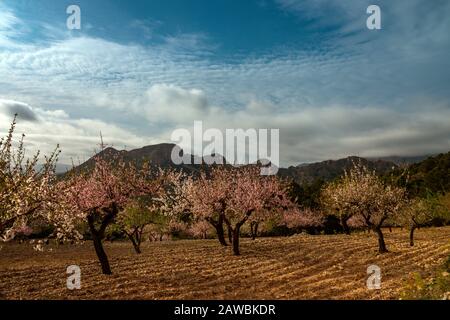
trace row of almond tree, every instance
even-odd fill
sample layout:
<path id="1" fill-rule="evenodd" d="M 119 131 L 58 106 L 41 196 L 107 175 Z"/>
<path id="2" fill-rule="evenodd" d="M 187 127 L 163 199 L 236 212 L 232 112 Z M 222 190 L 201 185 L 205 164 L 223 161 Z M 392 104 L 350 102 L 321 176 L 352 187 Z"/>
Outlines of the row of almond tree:
<path id="1" fill-rule="evenodd" d="M 166 217 L 169 223 L 178 223 L 187 215 L 198 225 L 207 223 L 215 229 L 220 244 L 226 246 L 224 225 L 228 231 L 234 255 L 240 255 L 239 244 L 241 229 L 244 225 L 250 225 L 253 231 L 261 222 L 277 217 L 289 227 L 308 227 L 321 225 L 325 219 L 322 213 L 299 208 L 290 196 L 290 183 L 275 176 L 262 176 L 258 167 L 252 166 L 238 167 L 218 166 L 194 176 L 175 170 L 154 169 L 148 165 L 136 166 L 119 158 L 108 160 L 96 157 L 94 168 L 81 172 L 73 169 L 63 180 L 56 177 L 55 166 L 59 153 L 58 149 L 47 158 L 40 170 L 36 170 L 39 154 L 29 159 L 25 156 L 23 138 L 14 146 L 13 139 L 16 123 L 14 119 L 8 135 L 0 141 L 0 236 L 4 242 L 13 239 L 17 234 L 30 234 L 30 223 L 35 219 L 42 219 L 54 226 L 56 239 L 82 239 L 78 226 L 82 222 L 88 225 L 94 248 L 104 274 L 111 274 L 110 264 L 103 245 L 107 228 L 114 223 L 121 225 L 138 253 L 142 235 L 146 213 L 155 212 Z M 356 163 L 340 180 L 327 184 L 322 193 L 322 201 L 327 213 L 338 216 L 345 232 L 350 232 L 350 228 L 366 228 L 374 231 L 378 237 L 379 253 L 387 252 L 381 226 L 394 222 L 411 228 L 411 242 L 414 229 L 433 219 L 439 211 L 424 200 L 409 200 L 404 189 L 384 183 L 375 173 Z M 130 224 L 130 207 L 140 198 L 145 200 L 146 210 L 134 210 Z"/>

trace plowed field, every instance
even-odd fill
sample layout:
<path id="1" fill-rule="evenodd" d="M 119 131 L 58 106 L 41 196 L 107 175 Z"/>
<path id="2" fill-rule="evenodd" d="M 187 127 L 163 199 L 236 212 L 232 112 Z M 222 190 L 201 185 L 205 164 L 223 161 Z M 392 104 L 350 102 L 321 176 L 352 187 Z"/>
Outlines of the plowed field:
<path id="1" fill-rule="evenodd" d="M 407 231 L 397 230 L 384 232 L 390 253 L 377 255 L 377 241 L 374 234 L 360 233 L 349 235 L 298 235 L 290 237 L 262 238 L 254 240 L 241 239 L 241 256 L 232 256 L 230 248 L 221 248 L 216 240 L 189 240 L 152 243 L 143 243 L 141 255 L 135 254 L 129 242 L 104 243 L 110 259 L 113 275 L 109 276 L 102 275 L 91 242 L 80 245 L 46 246 L 46 252 L 35 252 L 29 244 L 10 243 L 4 244 L 0 252 L 0 299 L 7 299 L 397 299 L 404 280 L 412 272 L 419 272 L 426 276 L 435 270 L 450 252 L 450 227 L 421 229 L 416 232 L 416 246 L 409 248 Z M 70 265 L 79 265 L 81 269 L 81 290 L 68 290 L 66 286 L 66 268 Z M 368 265 L 377 264 L 381 269 L 382 281 L 380 290 L 368 290 L 366 285 Z"/>

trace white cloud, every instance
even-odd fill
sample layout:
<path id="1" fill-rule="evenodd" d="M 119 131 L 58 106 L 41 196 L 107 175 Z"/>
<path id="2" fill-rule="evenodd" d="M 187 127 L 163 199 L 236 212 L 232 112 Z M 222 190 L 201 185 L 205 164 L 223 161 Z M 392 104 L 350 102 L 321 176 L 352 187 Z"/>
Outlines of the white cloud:
<path id="1" fill-rule="evenodd" d="M 291 165 L 300 162 L 308 162 L 355 155 L 369 157 L 395 155 L 407 155 L 430 154 L 450 150 L 450 109 L 445 106 L 431 106 L 427 108 L 409 108 L 408 113 L 380 106 L 362 107 L 334 105 L 318 107 L 295 105 L 283 108 L 269 102 L 250 99 L 249 103 L 242 109 L 233 112 L 219 107 L 208 105 L 208 112 L 197 114 L 197 105 L 185 106 L 172 109 L 181 111 L 177 114 L 166 110 L 159 112 L 160 121 L 165 121 L 165 129 L 160 135 L 161 140 L 168 140 L 171 130 L 182 127 L 192 132 L 194 120 L 203 120 L 203 129 L 217 128 L 224 132 L 228 128 L 280 129 L 280 153 L 283 165 Z M 171 105 L 163 99 L 163 103 L 154 105 L 159 99 L 151 99 L 140 106 L 146 110 L 169 109 Z M 173 86 L 170 91 L 190 92 Z"/>
<path id="2" fill-rule="evenodd" d="M 324 0 L 310 1 L 280 0 L 285 9 L 316 19 L 322 26 L 341 25 L 323 49 L 319 47 L 308 51 L 292 51 L 255 57 L 219 59 L 210 56 L 215 48 L 205 44 L 206 36 L 185 34 L 167 37 L 162 45 L 149 47 L 133 44 L 127 45 L 88 36 L 71 37 L 65 33 L 58 34 L 45 44 L 26 45 L 18 41 L 22 23 L 11 11 L 0 11 L 0 60 L 0 98 L 16 102 L 24 112 L 28 110 L 39 120 L 20 123 L 34 145 L 61 143 L 67 155 L 91 155 L 101 130 L 106 139 L 120 148 L 125 145 L 138 147 L 160 141 L 168 141 L 172 130 L 179 127 L 191 128 L 194 120 L 203 120 L 206 127 L 229 128 L 281 128 L 282 163 L 287 164 L 345 156 L 351 154 L 367 155 L 418 154 L 449 150 L 449 135 L 450 81 L 448 53 L 450 46 L 448 35 L 450 4 L 445 3 L 439 11 L 422 5 L 423 1 L 414 0 L 403 5 L 396 2 L 382 8 L 387 28 L 376 35 L 365 29 L 365 1 L 356 6 L 353 1 L 337 1 L 328 9 Z M 1 124 L 8 123 L 12 112 L 2 111 Z M 27 101 L 31 106 L 24 104 L 19 105 L 16 101 Z M 342 37 L 356 30 L 361 30 L 354 35 Z"/>
<path id="3" fill-rule="evenodd" d="M 160 141 L 148 137 L 135 135 L 115 124 L 96 119 L 79 118 L 79 119 L 70 118 L 64 110 L 56 110 L 50 111 L 21 102 L 0 99 L 0 132 L 2 137 L 6 133 L 13 118 L 10 108 L 16 108 L 20 106 L 26 109 L 29 113 L 25 117 L 19 112 L 17 123 L 16 134 L 26 133 L 25 145 L 30 152 L 35 152 L 40 149 L 44 155 L 51 153 L 58 144 L 61 146 L 62 154 L 61 163 L 70 164 L 71 159 L 86 159 L 94 154 L 94 150 L 99 149 L 100 133 L 101 131 L 104 141 L 108 144 L 120 149 L 127 148 L 127 149 L 140 147 L 147 144 L 156 143 Z M 31 113 L 34 117 L 35 121 L 27 121 Z"/>
<path id="4" fill-rule="evenodd" d="M 176 123 L 185 122 L 191 120 L 200 119 L 206 116 L 209 112 L 207 99 L 205 94 L 202 90 L 196 89 L 184 89 L 174 85 L 160 84 L 155 84 L 148 89 L 145 96 L 146 100 L 142 102 L 148 120 L 154 122 L 162 121 L 167 122 L 167 121 Z M 136 111 L 140 113 L 139 106 L 138 106 Z"/>

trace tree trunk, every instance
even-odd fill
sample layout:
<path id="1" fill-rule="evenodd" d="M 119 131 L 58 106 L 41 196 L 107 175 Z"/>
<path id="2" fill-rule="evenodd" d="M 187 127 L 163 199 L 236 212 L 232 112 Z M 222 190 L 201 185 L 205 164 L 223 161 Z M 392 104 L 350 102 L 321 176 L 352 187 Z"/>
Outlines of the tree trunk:
<path id="1" fill-rule="evenodd" d="M 345 234 L 350 235 L 350 229 L 347 223 L 347 221 L 348 219 L 341 217 L 341 220 L 340 218 L 341 225 Z"/>
<path id="2" fill-rule="evenodd" d="M 140 246 L 138 245 L 134 245 L 134 248 L 137 254 L 141 254 Z"/>
<path id="3" fill-rule="evenodd" d="M 240 229 L 242 226 L 248 219 L 254 210 L 254 209 L 247 211 L 244 218 L 236 224 L 234 228 L 231 227 L 231 223 L 228 219 L 224 218 L 225 223 L 226 223 L 228 228 L 231 229 L 233 238 L 232 237 L 232 241 L 233 251 L 234 255 L 240 255 L 239 246 Z"/>
<path id="4" fill-rule="evenodd" d="M 103 274 L 107 275 L 111 275 L 112 274 L 108 258 L 105 252 L 102 244 L 102 240 L 96 233 L 92 233 L 93 242 L 96 253 L 101 265 L 102 270 Z"/>
<path id="5" fill-rule="evenodd" d="M 233 251 L 234 255 L 240 255 L 239 246 L 239 237 L 240 229 L 241 228 L 237 227 L 233 230 L 232 234 L 233 238 L 232 240 L 233 247 Z"/>
<path id="6" fill-rule="evenodd" d="M 207 219 L 207 220 L 216 230 L 216 231 L 218 238 L 219 241 L 222 246 L 227 246 L 227 244 L 225 240 L 224 232 L 224 228 L 223 226 L 224 222 L 223 217 L 221 214 L 217 222 L 212 219 Z"/>
<path id="7" fill-rule="evenodd" d="M 137 237 L 137 242 L 139 249 L 140 252 L 140 247 L 142 242 L 143 234 L 143 230 L 139 232 L 138 230 Z"/>
<path id="8" fill-rule="evenodd" d="M 255 239 L 257 236 L 258 228 L 258 224 L 257 222 L 253 222 L 250 224 L 251 230 L 251 236 L 252 240 L 256 240 Z"/>
<path id="9" fill-rule="evenodd" d="M 376 227 L 374 231 L 375 231 L 378 237 L 379 251 L 379 253 L 384 253 L 388 252 L 384 239 L 383 233 L 382 232 L 381 227 Z"/>
<path id="10" fill-rule="evenodd" d="M 254 226 L 253 222 L 251 223 L 250 224 L 250 231 L 251 239 L 254 240 L 255 240 L 254 231 Z"/>
<path id="11" fill-rule="evenodd" d="M 223 223 L 219 223 L 215 225 L 216 230 L 218 238 L 219 241 L 222 246 L 227 246 L 226 240 L 225 239 L 224 232 Z"/>
<path id="12" fill-rule="evenodd" d="M 140 244 L 138 239 L 135 240 L 133 236 L 133 234 L 128 234 L 128 236 L 133 245 L 134 248 L 136 253 L 141 255 Z"/>
<path id="13" fill-rule="evenodd" d="M 410 240 L 410 246 L 414 246 L 414 232 L 416 228 L 415 226 L 412 226 L 410 230 L 409 238 Z"/>
<path id="14" fill-rule="evenodd" d="M 113 219 L 115 215 L 115 206 L 112 212 L 107 214 L 104 218 L 98 231 L 95 227 L 95 221 L 94 214 L 90 214 L 87 216 L 87 220 L 94 246 L 95 251 L 100 262 L 103 274 L 108 275 L 112 274 L 108 258 L 104 250 L 102 242 L 104 238 L 104 233 L 108 225 Z"/>

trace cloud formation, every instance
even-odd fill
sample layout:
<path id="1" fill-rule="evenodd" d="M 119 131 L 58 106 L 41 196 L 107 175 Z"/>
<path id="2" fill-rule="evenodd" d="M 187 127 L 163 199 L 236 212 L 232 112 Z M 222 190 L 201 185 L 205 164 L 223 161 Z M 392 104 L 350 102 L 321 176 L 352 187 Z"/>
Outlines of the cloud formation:
<path id="1" fill-rule="evenodd" d="M 28 110 L 26 114 L 18 112 L 16 132 L 18 138 L 22 133 L 26 134 L 25 143 L 26 147 L 30 153 L 39 150 L 44 154 L 49 154 L 55 149 L 57 145 L 60 145 L 62 152 L 61 163 L 70 164 L 72 160 L 76 162 L 85 160 L 94 154 L 95 150 L 99 150 L 100 136 L 100 131 L 106 143 L 119 149 L 125 149 L 141 147 L 146 144 L 159 142 L 149 137 L 139 136 L 135 135 L 112 123 L 108 123 L 99 119 L 77 118 L 69 118 L 65 111 L 61 110 L 47 110 L 21 102 L 0 99 L 0 133 L 6 133 L 13 118 L 10 108 L 18 108 L 22 110 Z M 32 117 L 36 121 L 28 121 L 27 117 Z"/>
<path id="2" fill-rule="evenodd" d="M 147 119 L 152 122 L 186 123 L 188 120 L 192 121 L 206 117 L 209 111 L 208 101 L 204 92 L 199 89 L 185 89 L 174 85 L 160 84 L 154 84 L 146 92 L 145 99 L 141 103 L 143 104 Z M 136 109 L 138 113 L 141 111 L 138 105 Z"/>
<path id="3" fill-rule="evenodd" d="M 450 2 L 440 0 L 436 6 L 421 0 L 381 2 L 384 29 L 376 34 L 365 29 L 365 5 L 369 2 L 337 1 L 330 6 L 329 1 L 278 0 L 280 8 L 304 21 L 309 21 L 308 28 L 314 32 L 329 30 L 320 34 L 321 45 L 304 49 L 282 49 L 253 56 L 231 56 L 221 60 L 215 55 L 217 47 L 210 45 L 206 34 L 187 34 L 167 35 L 163 43 L 149 47 L 144 44 L 126 44 L 82 34 L 75 36 L 55 31 L 49 41 L 31 44 L 18 40 L 27 31 L 21 20 L 10 10 L 0 10 L 0 75 L 0 95 L 1 131 L 5 131 L 12 114 L 19 112 L 20 126 L 31 134 L 30 143 L 34 146 L 60 143 L 68 157 L 89 156 L 97 143 L 100 129 L 109 142 L 120 148 L 124 145 L 136 147 L 169 140 L 172 130 L 182 127 L 191 129 L 194 120 L 202 120 L 206 128 L 279 128 L 281 141 L 281 164 L 287 165 L 357 154 L 362 156 L 411 155 L 445 151 L 449 150 L 450 124 L 447 120 L 450 113 L 450 90 L 449 29 Z M 143 27 L 142 23 L 134 22 L 134 28 Z"/>
<path id="4" fill-rule="evenodd" d="M 21 120 L 27 121 L 34 122 L 38 121 L 37 115 L 35 114 L 30 106 L 24 103 L 19 102 L 10 100 L 0 100 L 0 112 L 2 112 L 7 115 L 12 116 L 16 116 Z"/>

